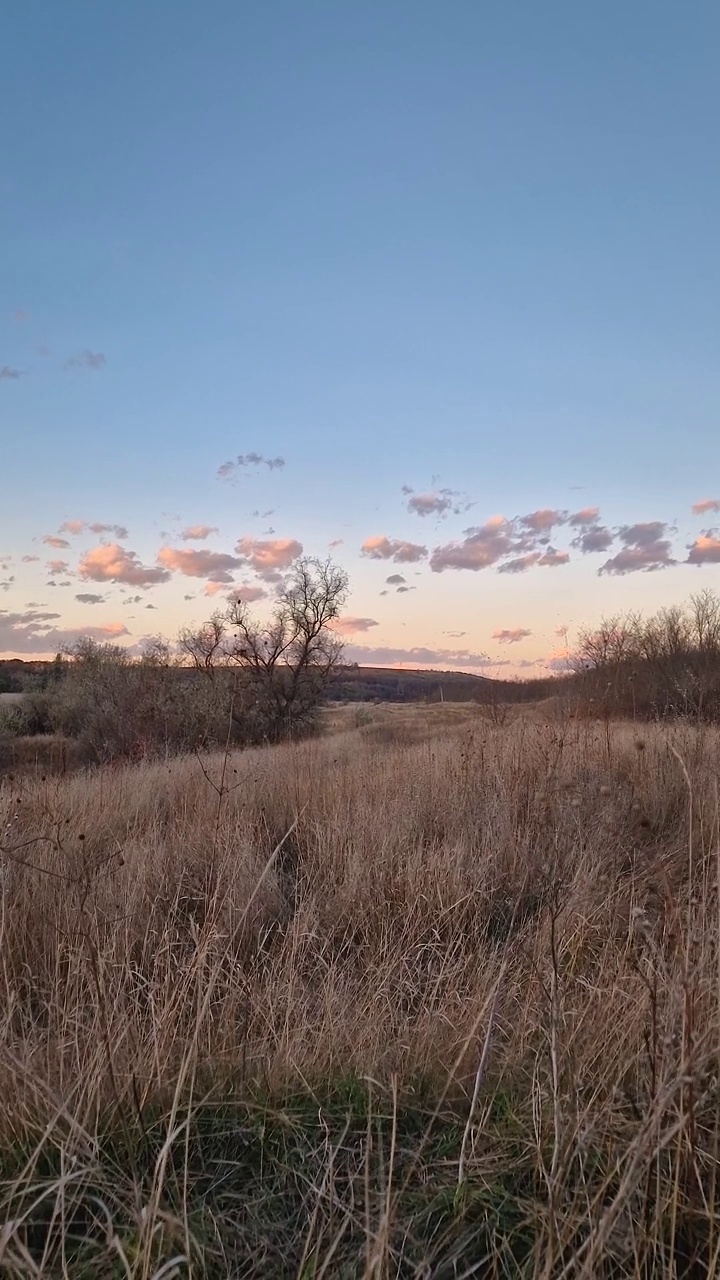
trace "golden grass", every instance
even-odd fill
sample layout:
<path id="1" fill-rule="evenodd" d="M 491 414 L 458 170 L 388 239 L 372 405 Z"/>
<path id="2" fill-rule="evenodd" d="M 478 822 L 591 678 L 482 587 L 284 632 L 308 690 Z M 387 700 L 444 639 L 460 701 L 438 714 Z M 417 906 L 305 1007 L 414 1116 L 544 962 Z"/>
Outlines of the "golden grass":
<path id="1" fill-rule="evenodd" d="M 710 729 L 538 722 L 526 713 L 497 728 L 471 707 L 336 709 L 323 739 L 295 746 L 105 770 L 57 779 L 6 779 L 0 790 L 0 1146 L 6 1226 L 0 1225 L 0 1275 L 470 1276 L 717 1275 L 720 1246 L 716 1208 L 720 964 L 718 894 L 718 732 Z M 269 1178 L 269 1119 L 296 1137 L 307 1179 L 285 1153 L 274 1170 L 293 1168 L 297 1215 L 277 1227 L 283 1250 L 258 1245 L 258 1209 L 218 1208 L 196 1171 L 203 1117 L 241 1107 L 246 1144 L 260 1143 L 247 1171 L 234 1138 L 223 1149 L 227 1177 Z M 70 1265 L 63 1251 L 80 1201 L 93 1261 Z M 443 1194 L 440 1235 L 425 1201 L 432 1182 Z"/>

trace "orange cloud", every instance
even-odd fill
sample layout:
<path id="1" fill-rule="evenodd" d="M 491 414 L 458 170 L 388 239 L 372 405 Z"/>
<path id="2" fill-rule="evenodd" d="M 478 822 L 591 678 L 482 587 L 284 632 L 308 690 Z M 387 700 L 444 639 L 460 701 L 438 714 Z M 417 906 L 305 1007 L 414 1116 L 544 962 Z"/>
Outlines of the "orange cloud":
<path id="1" fill-rule="evenodd" d="M 720 512 L 720 499 L 703 499 L 693 504 L 692 509 L 692 513 L 696 515 L 711 513 L 716 513 Z"/>
<path id="2" fill-rule="evenodd" d="M 242 562 L 239 558 L 223 553 L 213 552 L 206 549 L 198 550 L 172 548 L 164 545 L 157 556 L 158 562 L 168 570 L 177 571 L 186 576 L 211 579 L 217 584 L 228 584 L 233 582 L 232 572 L 239 568 Z"/>
<path id="3" fill-rule="evenodd" d="M 179 536 L 183 541 L 203 540 L 214 534 L 219 532 L 217 527 L 204 524 L 197 524 L 189 526 L 182 530 Z"/>
<path id="4" fill-rule="evenodd" d="M 720 563 L 720 539 L 711 530 L 702 535 L 694 542 L 689 551 L 687 562 L 698 566 L 711 563 Z"/>
<path id="5" fill-rule="evenodd" d="M 66 532 L 72 535 L 79 535 L 86 527 L 86 522 L 83 520 L 67 520 L 61 524 L 59 532 Z"/>
<path id="6" fill-rule="evenodd" d="M 367 558 L 383 560 L 391 559 L 397 563 L 414 563 L 426 557 L 428 553 L 426 546 L 402 540 L 389 538 L 383 535 L 368 537 L 362 545 L 361 554 Z"/>
<path id="7" fill-rule="evenodd" d="M 261 540 L 246 536 L 237 542 L 235 549 L 242 561 L 247 563 L 260 575 L 276 572 L 287 568 L 302 555 L 303 547 L 299 541 L 292 539 Z"/>
<path id="8" fill-rule="evenodd" d="M 170 575 L 166 568 L 149 567 L 142 565 L 136 553 L 127 550 L 116 543 L 96 546 L 81 559 L 79 566 L 79 573 L 82 578 L 100 582 L 113 581 L 133 586 L 142 587 L 153 585 L 167 581 Z"/>

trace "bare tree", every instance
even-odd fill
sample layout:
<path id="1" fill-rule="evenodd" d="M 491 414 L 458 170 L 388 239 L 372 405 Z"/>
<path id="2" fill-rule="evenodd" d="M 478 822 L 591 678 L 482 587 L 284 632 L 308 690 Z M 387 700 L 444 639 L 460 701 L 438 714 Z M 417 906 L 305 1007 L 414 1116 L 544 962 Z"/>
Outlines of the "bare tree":
<path id="1" fill-rule="evenodd" d="M 692 597 L 688 605 L 667 607 L 648 618 L 636 613 L 604 622 L 597 631 L 581 632 L 573 663 L 576 674 L 586 695 L 591 695 L 596 710 L 603 707 L 609 714 L 632 710 L 633 715 L 680 715 L 712 719 L 720 719 L 720 598 L 708 589 Z"/>
<path id="2" fill-rule="evenodd" d="M 216 613 L 200 630 L 181 632 L 180 645 L 194 666 L 215 680 L 221 677 L 227 680 L 231 714 L 238 736 L 247 740 L 275 741 L 311 731 L 329 682 L 340 661 L 342 645 L 331 624 L 337 618 L 347 596 L 347 574 L 332 562 L 306 558 L 299 560 L 279 594 L 270 620 L 264 625 L 254 620 L 245 602 L 238 600 L 224 614 Z"/>

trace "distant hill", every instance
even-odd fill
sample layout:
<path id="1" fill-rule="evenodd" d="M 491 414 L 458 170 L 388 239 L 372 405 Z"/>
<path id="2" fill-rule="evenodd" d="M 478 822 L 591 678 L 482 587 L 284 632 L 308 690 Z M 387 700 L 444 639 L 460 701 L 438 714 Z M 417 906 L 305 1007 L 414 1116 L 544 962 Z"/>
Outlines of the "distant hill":
<path id="1" fill-rule="evenodd" d="M 393 702 L 429 701 L 477 702 L 482 703 L 532 701 L 549 695 L 557 689 L 557 681 L 553 678 L 525 681 L 507 681 L 456 671 L 436 671 L 360 666 L 347 666 L 340 669 L 333 680 L 328 696 L 330 701 L 370 701 L 377 700 Z"/>
<path id="2" fill-rule="evenodd" d="M 557 678 L 522 681 L 506 681 L 462 672 L 391 668 L 349 665 L 339 669 L 329 687 L 328 698 L 331 702 L 361 702 L 374 701 L 397 702 L 438 701 L 490 703 L 532 701 L 549 696 L 559 688 Z M 20 692 L 30 684 L 49 677 L 55 665 L 49 661 L 8 659 L 0 661 L 0 693 Z"/>

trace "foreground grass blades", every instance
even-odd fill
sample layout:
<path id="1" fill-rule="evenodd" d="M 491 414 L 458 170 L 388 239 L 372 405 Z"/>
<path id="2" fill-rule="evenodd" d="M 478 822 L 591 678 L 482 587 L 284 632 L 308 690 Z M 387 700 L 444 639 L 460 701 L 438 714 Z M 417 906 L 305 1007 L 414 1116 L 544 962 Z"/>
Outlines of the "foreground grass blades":
<path id="1" fill-rule="evenodd" d="M 3 783 L 0 940 L 0 1273 L 12 1276 L 428 1276 L 713 1276 L 718 1274 L 717 1156 L 719 1147 L 718 734 L 712 729 L 537 722 L 522 715 L 500 727 L 466 709 L 374 709 L 372 723 L 339 723 L 325 740 L 220 758 L 116 768 L 52 780 L 25 778 Z"/>

